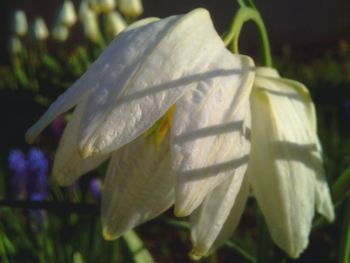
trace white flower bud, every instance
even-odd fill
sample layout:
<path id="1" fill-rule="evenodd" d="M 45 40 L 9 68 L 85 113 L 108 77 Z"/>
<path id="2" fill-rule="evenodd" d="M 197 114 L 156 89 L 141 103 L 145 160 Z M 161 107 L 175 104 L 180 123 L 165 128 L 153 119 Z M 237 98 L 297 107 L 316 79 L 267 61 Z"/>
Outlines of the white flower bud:
<path id="1" fill-rule="evenodd" d="M 53 39 L 57 40 L 58 41 L 62 42 L 66 41 L 69 35 L 69 29 L 65 26 L 62 24 L 56 24 L 53 29 L 51 34 Z"/>
<path id="2" fill-rule="evenodd" d="M 120 11 L 126 16 L 133 17 L 137 17 L 141 15 L 143 11 L 143 7 L 142 2 L 141 0 L 119 0 L 119 4 L 118 6 Z"/>
<path id="3" fill-rule="evenodd" d="M 80 3 L 78 11 L 78 14 L 80 21 L 83 21 L 85 16 L 87 12 L 91 11 L 90 6 L 89 8 L 89 4 L 86 0 L 82 0 Z"/>
<path id="4" fill-rule="evenodd" d="M 65 1 L 62 6 L 58 14 L 58 17 L 57 22 L 62 24 L 68 27 L 70 27 L 74 25 L 77 19 L 75 9 L 73 3 L 70 1 Z"/>
<path id="5" fill-rule="evenodd" d="M 121 15 L 117 12 L 116 11 L 114 12 L 110 12 L 105 14 L 104 18 L 104 22 L 105 26 L 106 34 L 111 37 L 114 37 L 124 30 L 127 25 L 125 21 Z"/>
<path id="6" fill-rule="evenodd" d="M 97 16 L 94 12 L 87 8 L 86 10 L 85 8 L 84 14 L 81 18 L 81 23 L 82 21 L 85 36 L 91 41 L 96 43 L 97 41 L 98 43 L 101 38 L 100 30 L 99 28 Z"/>
<path id="7" fill-rule="evenodd" d="M 14 26 L 14 31 L 18 36 L 22 36 L 26 35 L 28 30 L 28 26 L 26 17 L 25 13 L 21 10 L 17 10 L 14 15 L 14 21 L 13 28 Z"/>
<path id="8" fill-rule="evenodd" d="M 40 41 L 45 40 L 48 38 L 49 34 L 49 32 L 46 25 L 44 21 L 41 17 L 38 17 L 34 22 L 33 27 L 32 25 L 32 30 L 33 38 Z"/>
<path id="9" fill-rule="evenodd" d="M 92 10 L 97 13 L 106 12 L 110 12 L 114 10 L 116 6 L 116 4 L 115 0 L 89 0 L 89 3 Z"/>

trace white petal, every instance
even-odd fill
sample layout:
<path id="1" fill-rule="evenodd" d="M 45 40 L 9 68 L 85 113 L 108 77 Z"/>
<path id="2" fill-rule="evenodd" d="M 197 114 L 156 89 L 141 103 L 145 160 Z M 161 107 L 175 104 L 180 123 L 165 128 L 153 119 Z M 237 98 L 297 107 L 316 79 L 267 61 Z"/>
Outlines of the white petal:
<path id="1" fill-rule="evenodd" d="M 199 83 L 195 89 L 185 94 L 176 104 L 172 129 L 172 150 L 173 168 L 179 177 L 176 185 L 175 212 L 176 216 L 185 216 L 190 214 L 195 208 L 199 206 L 205 196 L 219 184 L 234 174 L 235 169 L 247 161 L 248 157 L 243 149 L 248 140 L 245 133 L 245 122 L 249 116 L 249 96 L 254 76 L 253 63 L 248 57 L 234 56 L 222 48 L 215 61 L 209 65 L 210 70 L 206 79 Z"/>
<path id="2" fill-rule="evenodd" d="M 123 71 L 119 70 L 121 66 L 120 61 L 114 59 L 105 64 L 106 74 L 100 80 L 100 89 L 90 95 L 87 111 L 84 115 L 81 130 L 81 147 L 83 155 L 89 155 L 98 152 L 110 152 L 133 140 L 152 126 L 154 122 L 158 119 L 191 87 L 200 80 L 206 77 L 208 66 L 212 60 L 216 58 L 216 52 L 224 47 L 212 24 L 208 12 L 203 9 L 198 9 L 184 16 L 171 17 L 144 27 L 152 31 L 147 33 L 148 39 L 142 39 L 145 46 L 143 55 L 127 69 L 122 64 Z"/>
<path id="3" fill-rule="evenodd" d="M 72 119 L 68 123 L 65 129 L 56 152 L 54 162 L 52 174 L 52 179 L 60 185 L 64 185 L 64 186 L 72 184 L 78 177 L 94 169 L 109 157 L 109 155 L 101 155 L 94 157 L 82 159 L 79 153 L 78 146 L 78 131 L 83 112 L 85 108 L 86 99 L 78 105 L 74 111 Z"/>
<path id="4" fill-rule="evenodd" d="M 152 145 L 145 144 L 145 137 L 140 137 L 131 143 L 124 146 L 113 154 L 110 162 L 105 181 L 102 199 L 102 212 L 103 234 L 106 239 L 114 239 L 118 237 L 128 230 L 140 224 L 157 216 L 169 208 L 174 203 L 174 177 L 170 170 L 170 159 L 168 138 L 162 143 L 160 148 L 158 149 Z"/>
<path id="5" fill-rule="evenodd" d="M 136 63 L 134 62 L 144 55 L 146 48 L 144 44 L 150 33 L 150 27 L 144 28 L 145 24 L 152 22 L 154 22 L 154 18 L 139 21 L 130 26 L 130 29 L 126 30 L 115 39 L 91 66 L 88 71 L 65 92 L 56 99 L 45 113 L 26 133 L 26 140 L 32 143 L 39 133 L 54 119 L 61 114 L 73 107 L 85 98 L 92 90 L 99 88 L 101 83 L 106 75 L 123 74 L 123 70 L 128 71 Z M 109 67 L 111 63 L 113 67 Z"/>
<path id="6" fill-rule="evenodd" d="M 314 213 L 315 203 L 317 199 L 318 186 L 316 182 L 316 174 L 322 170 L 322 162 L 319 156 L 319 150 L 317 136 L 315 132 L 314 114 L 312 102 L 306 90 L 303 86 L 298 83 L 272 77 L 263 77 L 257 76 L 251 97 L 252 117 L 252 150 L 248 168 L 248 174 L 254 194 L 264 215 L 273 240 L 292 257 L 298 257 L 308 244 L 308 238 Z"/>
<path id="7" fill-rule="evenodd" d="M 233 233 L 239 221 L 247 200 L 248 194 L 248 185 L 247 180 L 243 180 L 247 165 L 247 163 L 236 169 L 235 175 L 226 180 L 212 191 L 204 200 L 202 204 L 191 214 L 191 235 L 194 248 L 192 250 L 190 254 L 193 259 L 198 259 L 206 255 L 223 244 Z"/>

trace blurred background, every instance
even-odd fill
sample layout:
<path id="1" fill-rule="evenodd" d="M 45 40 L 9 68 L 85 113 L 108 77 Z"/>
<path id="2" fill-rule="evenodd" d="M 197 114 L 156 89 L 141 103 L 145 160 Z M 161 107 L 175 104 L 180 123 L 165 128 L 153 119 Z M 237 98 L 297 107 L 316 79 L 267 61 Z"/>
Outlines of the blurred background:
<path id="1" fill-rule="evenodd" d="M 76 80 L 98 56 L 104 48 L 127 24 L 140 18 L 152 16 L 161 17 L 184 13 L 198 7 L 204 7 L 209 10 L 219 34 L 223 34 L 229 27 L 238 6 L 235 1 L 223 0 L 179 0 L 175 1 L 159 0 L 142 0 L 143 12 L 131 14 L 124 10 L 106 7 L 89 14 L 84 13 L 81 0 L 72 1 L 77 14 L 77 20 L 73 22 L 59 14 L 64 1 L 54 0 L 1 0 L 0 5 L 0 117 L 2 124 L 0 130 L 0 198 L 7 200 L 51 201 L 87 205 L 78 207 L 52 206 L 48 203 L 46 210 L 19 208 L 0 206 L 0 262 L 143 262 L 135 255 L 135 247 L 141 251 L 144 258 L 158 262 L 190 262 L 187 256 L 190 246 L 188 227 L 186 223 L 174 220 L 170 210 L 166 215 L 143 225 L 119 241 L 107 242 L 102 240 L 97 206 L 99 202 L 104 166 L 84 177 L 70 188 L 53 188 L 48 186 L 47 182 L 56 148 L 63 130 L 71 115 L 59 116 L 39 138 L 34 145 L 27 145 L 24 140 L 25 132 L 47 108 L 50 103 Z M 261 0 L 256 3 L 266 24 L 271 44 L 274 64 L 283 76 L 300 81 L 309 88 L 317 108 L 319 133 L 324 150 L 325 166 L 329 182 L 332 187 L 339 176 L 350 174 L 350 83 L 350 0 L 316 0 L 300 1 Z M 328 225 L 316 217 L 317 226 L 311 234 L 309 247 L 298 260 L 290 260 L 278 248 L 271 246 L 267 248 L 274 262 L 337 262 L 344 228 L 343 224 L 349 201 L 345 202 L 349 190 L 345 184 L 343 194 L 337 197 L 337 218 L 334 224 Z M 256 204 L 252 201 L 244 215 L 240 226 L 232 241 L 206 262 L 253 262 L 257 247 L 258 233 L 257 211 Z M 240 52 L 255 57 L 258 65 L 260 60 L 258 32 L 253 24 L 248 24 L 244 29 L 240 41 Z M 22 10 L 28 27 L 27 31 L 16 25 L 14 16 L 18 10 Z M 110 15 L 117 10 L 117 16 Z M 113 28 L 108 23 L 116 23 Z"/>

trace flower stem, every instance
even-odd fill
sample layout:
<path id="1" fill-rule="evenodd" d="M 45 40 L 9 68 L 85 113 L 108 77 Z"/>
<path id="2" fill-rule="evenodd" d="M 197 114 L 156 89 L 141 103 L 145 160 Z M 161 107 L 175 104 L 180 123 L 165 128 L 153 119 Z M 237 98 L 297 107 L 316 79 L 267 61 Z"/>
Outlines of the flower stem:
<path id="1" fill-rule="evenodd" d="M 342 232 L 340 247 L 339 256 L 339 263 L 350 263 L 350 197 L 347 197 L 347 198 L 344 204 L 345 209 L 345 213 L 343 221 Z"/>
<path id="2" fill-rule="evenodd" d="M 231 52 L 235 53 L 239 53 L 238 44 L 239 36 L 241 31 L 244 24 L 245 23 L 251 20 L 255 23 L 259 31 L 262 45 L 263 49 L 264 61 L 264 65 L 268 67 L 272 67 L 272 60 L 269 41 L 266 28 L 262 18 L 258 10 L 252 7 L 242 6 L 237 12 L 234 18 L 229 31 L 227 35 L 225 36 L 224 41 L 225 45 L 227 46 L 232 42 Z"/>

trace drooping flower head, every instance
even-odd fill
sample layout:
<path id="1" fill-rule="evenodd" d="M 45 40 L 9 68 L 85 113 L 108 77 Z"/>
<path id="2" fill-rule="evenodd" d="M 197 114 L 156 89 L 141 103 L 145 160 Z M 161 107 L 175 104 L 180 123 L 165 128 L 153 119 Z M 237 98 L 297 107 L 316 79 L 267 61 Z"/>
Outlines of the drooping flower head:
<path id="1" fill-rule="evenodd" d="M 328 189 L 324 179 L 320 149 L 317 137 L 313 105 L 306 90 L 295 83 L 255 69 L 252 60 L 248 57 L 231 54 L 226 48 L 214 28 L 208 12 L 201 8 L 184 15 L 162 19 L 150 18 L 136 22 L 119 34 L 79 80 L 55 101 L 41 118 L 25 135 L 30 142 L 56 117 L 74 107 L 73 117 L 66 127 L 55 157 L 52 178 L 62 185 L 70 185 L 81 175 L 93 169 L 106 160 L 110 158 L 102 195 L 102 214 L 103 234 L 106 239 L 115 239 L 130 229 L 157 216 L 173 205 L 177 216 L 191 215 L 191 235 L 194 246 L 191 256 L 197 259 L 213 251 L 230 237 L 238 223 L 251 188 L 261 207 L 274 241 L 291 256 L 296 257 L 306 246 L 315 206 L 320 213 L 332 220 L 333 212 Z M 280 213 L 283 222 L 276 220 Z M 296 157 L 295 148 L 300 155 Z"/>
<path id="2" fill-rule="evenodd" d="M 94 168 L 106 159 L 111 158 L 102 195 L 102 217 L 104 236 L 108 239 L 114 239 L 133 227 L 158 215 L 174 204 L 177 216 L 187 216 L 201 205 L 207 194 L 219 185 L 234 184 L 230 192 L 232 203 L 238 193 L 247 165 L 250 145 L 247 135 L 247 129 L 250 125 L 249 108 L 249 97 L 254 75 L 253 61 L 246 56 L 233 55 L 227 50 L 214 28 L 208 12 L 200 8 L 182 16 L 173 16 L 160 20 L 152 18 L 139 21 L 130 26 L 117 37 L 78 81 L 54 102 L 40 120 L 27 132 L 27 139 L 31 140 L 57 116 L 77 105 L 72 118 L 65 130 L 56 155 L 53 170 L 53 178 L 62 185 L 69 185 L 82 174 Z M 154 147 L 149 143 L 156 142 Z"/>

